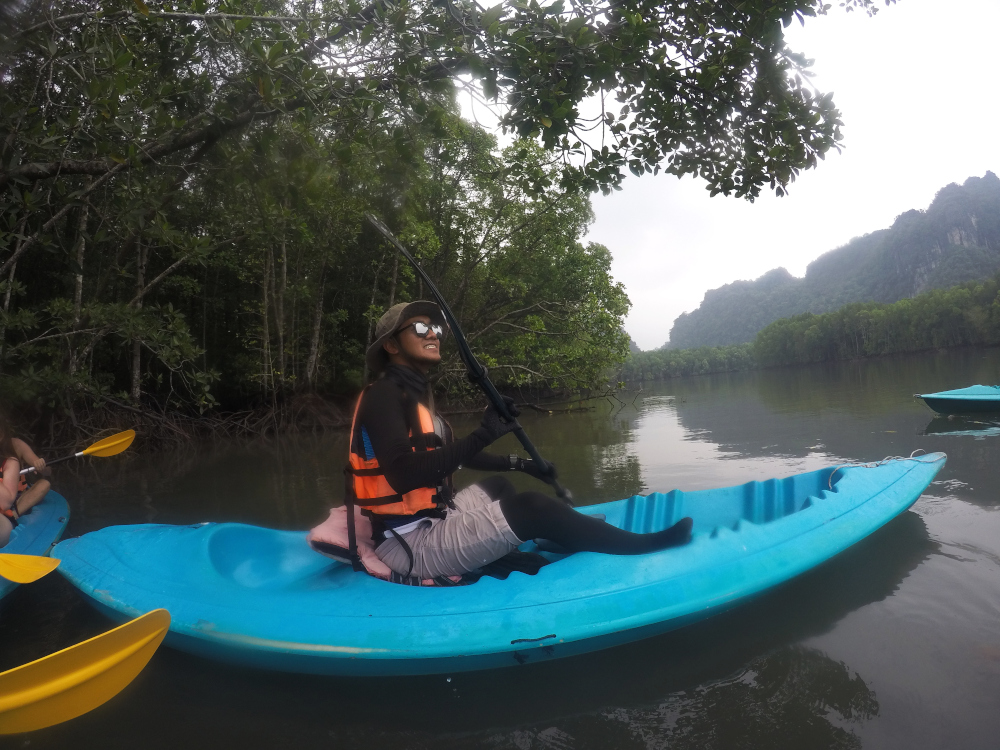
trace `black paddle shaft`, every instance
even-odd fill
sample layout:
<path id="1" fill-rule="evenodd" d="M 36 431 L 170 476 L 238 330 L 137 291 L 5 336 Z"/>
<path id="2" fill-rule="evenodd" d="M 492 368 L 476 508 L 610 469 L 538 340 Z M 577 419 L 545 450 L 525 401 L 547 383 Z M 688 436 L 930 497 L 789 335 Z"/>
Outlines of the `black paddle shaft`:
<path id="1" fill-rule="evenodd" d="M 402 245 L 388 228 L 374 215 L 367 213 L 366 218 L 372 226 L 382 234 L 408 261 L 423 280 L 438 304 L 455 338 L 459 353 L 467 368 L 469 378 L 481 388 L 490 403 L 505 422 L 514 424 L 513 433 L 532 459 L 546 474 L 545 481 L 552 486 L 558 496 L 569 504 L 573 505 L 571 493 L 559 483 L 551 473 L 553 466 L 542 457 L 517 420 L 510 412 L 506 403 L 489 378 L 485 369 L 478 361 L 472 352 L 457 320 L 437 287 L 407 249 Z"/>
<path id="2" fill-rule="evenodd" d="M 61 463 L 77 457 L 83 455 L 82 452 L 68 456 L 66 456 L 46 461 L 46 468 L 53 466 L 53 465 Z M 19 473 L 23 475 L 36 471 L 34 467 L 32 466 L 21 470 Z"/>

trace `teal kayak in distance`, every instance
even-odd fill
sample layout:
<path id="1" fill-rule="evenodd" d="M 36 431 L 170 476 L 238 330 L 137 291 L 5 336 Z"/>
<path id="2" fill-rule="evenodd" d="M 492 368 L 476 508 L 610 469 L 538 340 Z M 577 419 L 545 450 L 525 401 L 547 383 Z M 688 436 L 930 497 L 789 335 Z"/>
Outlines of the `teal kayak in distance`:
<path id="1" fill-rule="evenodd" d="M 987 412 L 1000 412 L 1000 386 L 984 385 L 974 385 L 965 388 L 928 394 L 914 394 L 924 401 L 934 411 L 943 414 L 963 414 Z"/>
<path id="2" fill-rule="evenodd" d="M 8 543 L 0 549 L 0 553 L 46 556 L 61 537 L 69 520 L 69 507 L 64 497 L 50 490 L 40 503 L 19 519 L 17 527 L 13 529 Z M 0 577 L 0 598 L 4 597 L 19 585 Z"/>
<path id="3" fill-rule="evenodd" d="M 862 539 L 911 506 L 946 463 L 942 453 L 863 466 L 838 467 L 722 489 L 650 494 L 583 508 L 586 513 L 604 513 L 608 522 L 639 533 L 664 529 L 686 515 L 695 519 L 691 544 L 645 555 L 615 556 L 587 552 L 555 557 L 535 575 L 514 572 L 506 580 L 484 577 L 474 584 L 454 587 L 412 587 L 378 580 L 311 550 L 305 532 L 279 531 L 241 524 L 212 523 L 189 526 L 145 525 L 110 527 L 59 543 L 52 554 L 62 561 L 58 570 L 99 608 L 120 621 L 162 606 L 172 613 L 166 644 L 195 654 L 237 664 L 285 671 L 339 675 L 405 675 L 443 673 L 519 665 L 588 652 L 659 634 L 718 613 L 817 566 Z M 530 541 L 521 550 L 536 550 Z"/>

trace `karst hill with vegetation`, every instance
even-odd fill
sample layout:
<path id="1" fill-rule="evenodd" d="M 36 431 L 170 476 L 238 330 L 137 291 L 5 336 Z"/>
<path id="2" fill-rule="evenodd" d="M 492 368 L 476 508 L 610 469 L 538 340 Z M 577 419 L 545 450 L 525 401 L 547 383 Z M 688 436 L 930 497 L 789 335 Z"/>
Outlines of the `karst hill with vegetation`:
<path id="1" fill-rule="evenodd" d="M 999 273 L 981 282 L 967 282 L 944 289 L 935 289 L 892 303 L 850 303 L 832 312 L 817 314 L 805 313 L 780 319 L 763 328 L 751 343 L 681 349 L 664 348 L 631 354 L 618 372 L 619 380 L 633 383 L 694 375 L 750 370 L 776 366 L 799 365 L 971 346 L 1000 346 L 1000 277 Z"/>
<path id="2" fill-rule="evenodd" d="M 898 216 L 892 226 L 851 240 L 848 244 L 820 256 L 808 266 L 805 278 L 796 278 L 783 268 L 774 269 L 753 281 L 738 281 L 707 292 L 699 309 L 678 316 L 670 332 L 669 348 L 689 348 L 738 344 L 753 341 L 758 332 L 776 320 L 805 313 L 822 313 L 836 310 L 850 303 L 891 303 L 932 290 L 990 277 L 1000 269 L 1000 179 L 991 171 L 980 177 L 971 177 L 961 185 L 952 183 L 939 191 L 927 210 L 910 210 Z"/>

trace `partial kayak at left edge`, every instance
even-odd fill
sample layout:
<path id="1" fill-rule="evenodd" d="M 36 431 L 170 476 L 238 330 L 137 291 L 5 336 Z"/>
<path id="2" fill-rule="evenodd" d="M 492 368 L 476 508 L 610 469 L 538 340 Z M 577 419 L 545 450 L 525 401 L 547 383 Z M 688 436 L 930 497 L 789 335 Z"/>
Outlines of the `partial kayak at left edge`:
<path id="1" fill-rule="evenodd" d="M 0 673 L 0 735 L 25 733 L 67 721 L 90 711 L 114 697 L 141 672 L 158 647 L 169 627 L 170 615 L 166 610 L 157 609 L 104 633 L 24 665 Z M 20 518 L 6 545 L 0 548 L 0 554 L 48 558 L 52 549 L 64 533 L 70 515 L 67 500 L 57 492 L 49 491 L 41 502 Z M 0 599 L 21 584 L 0 577 Z"/>
<path id="2" fill-rule="evenodd" d="M 50 490 L 42 501 L 19 519 L 6 545 L 0 548 L 0 553 L 24 555 L 48 556 L 52 548 L 62 537 L 70 516 L 69 507 L 65 498 L 58 493 Z M 4 597 L 16 588 L 18 584 L 0 577 L 0 598 Z"/>

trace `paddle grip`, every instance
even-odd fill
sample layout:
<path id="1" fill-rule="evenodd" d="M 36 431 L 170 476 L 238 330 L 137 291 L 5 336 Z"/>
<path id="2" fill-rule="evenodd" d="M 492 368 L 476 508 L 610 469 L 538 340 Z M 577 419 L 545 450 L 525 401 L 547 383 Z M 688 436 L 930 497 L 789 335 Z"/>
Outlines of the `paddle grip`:
<path id="1" fill-rule="evenodd" d="M 46 468 L 51 467 L 51 466 L 77 457 L 82 454 L 78 453 L 70 456 L 66 456 L 51 460 L 46 462 Z M 35 471 L 35 467 L 31 466 L 24 469 L 20 470 L 19 475 L 25 475 Z"/>

